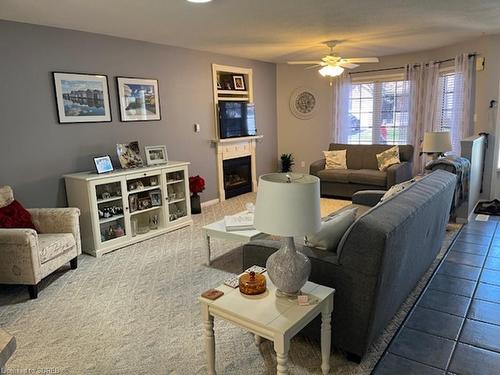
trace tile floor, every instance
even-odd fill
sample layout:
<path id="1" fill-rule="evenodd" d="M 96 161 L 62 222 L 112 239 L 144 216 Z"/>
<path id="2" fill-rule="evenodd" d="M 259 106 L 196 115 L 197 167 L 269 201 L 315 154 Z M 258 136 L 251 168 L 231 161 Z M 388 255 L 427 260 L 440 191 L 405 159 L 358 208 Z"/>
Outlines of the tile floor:
<path id="1" fill-rule="evenodd" d="M 500 218 L 490 217 L 489 221 L 485 222 L 474 221 L 463 227 L 455 242 L 402 327 L 373 372 L 376 375 L 398 375 L 402 374 L 429 375 L 449 374 L 464 375 L 500 375 L 500 222 Z"/>

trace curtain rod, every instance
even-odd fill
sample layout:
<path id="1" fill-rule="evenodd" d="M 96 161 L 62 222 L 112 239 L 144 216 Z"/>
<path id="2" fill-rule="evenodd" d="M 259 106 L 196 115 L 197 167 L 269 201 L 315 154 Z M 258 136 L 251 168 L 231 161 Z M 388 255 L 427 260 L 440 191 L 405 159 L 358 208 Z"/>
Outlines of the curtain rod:
<path id="1" fill-rule="evenodd" d="M 367 73 L 379 72 L 384 71 L 397 70 L 401 70 L 406 68 L 406 66 L 400 66 L 398 67 L 385 68 L 370 70 L 361 71 L 353 72 L 349 72 L 348 75 Z M 435 61 L 435 63 L 439 64 L 447 62 L 454 61 L 454 58 L 450 58 L 448 59 Z M 475 56 L 477 56 L 477 53 L 472 53 L 468 55 L 469 58 Z M 412 66 L 416 67 L 420 66 L 420 64 L 415 64 Z M 424 64 L 427 66 L 428 64 L 429 63 Z"/>

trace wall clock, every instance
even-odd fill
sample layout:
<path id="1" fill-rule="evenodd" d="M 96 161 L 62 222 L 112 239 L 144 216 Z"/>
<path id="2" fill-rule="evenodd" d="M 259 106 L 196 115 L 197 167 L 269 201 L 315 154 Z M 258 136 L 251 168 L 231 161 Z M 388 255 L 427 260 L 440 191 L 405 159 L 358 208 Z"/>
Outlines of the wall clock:
<path id="1" fill-rule="evenodd" d="M 318 108 L 318 97 L 314 91 L 308 88 L 301 87 L 294 90 L 290 98 L 290 108 L 292 112 L 297 118 L 302 119 L 309 119 L 313 117 L 316 113 Z"/>

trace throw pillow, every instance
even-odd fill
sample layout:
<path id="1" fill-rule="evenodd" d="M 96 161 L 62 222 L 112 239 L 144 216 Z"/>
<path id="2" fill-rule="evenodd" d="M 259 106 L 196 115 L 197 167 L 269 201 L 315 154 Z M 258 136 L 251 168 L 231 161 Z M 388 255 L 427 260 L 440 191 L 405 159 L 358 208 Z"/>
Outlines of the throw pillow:
<path id="1" fill-rule="evenodd" d="M 306 246 L 329 251 L 335 251 L 342 237 L 347 230 L 356 219 L 357 208 L 352 208 L 335 215 L 329 217 L 327 221 L 321 223 L 321 228 L 316 234 L 304 237 Z"/>
<path id="2" fill-rule="evenodd" d="M 13 202 L 14 201 L 13 192 L 10 186 L 4 186 L 0 187 L 0 208 L 7 206 Z"/>
<path id="3" fill-rule="evenodd" d="M 378 163 L 378 167 L 380 171 L 385 171 L 389 166 L 400 163 L 399 150 L 399 146 L 395 146 L 379 154 L 376 154 L 377 161 Z"/>
<path id="4" fill-rule="evenodd" d="M 408 180 L 392 186 L 383 196 L 380 200 L 380 202 L 382 202 L 391 198 L 395 196 L 416 182 L 416 181 L 415 177 L 414 179 Z"/>
<path id="5" fill-rule="evenodd" d="M 15 199 L 11 204 L 0 208 L 0 228 L 27 228 L 36 230 L 32 220 L 31 214 L 18 202 Z"/>
<path id="6" fill-rule="evenodd" d="M 346 151 L 348 150 L 340 150 L 336 151 L 323 151 L 325 158 L 325 169 L 347 169 L 346 158 Z"/>

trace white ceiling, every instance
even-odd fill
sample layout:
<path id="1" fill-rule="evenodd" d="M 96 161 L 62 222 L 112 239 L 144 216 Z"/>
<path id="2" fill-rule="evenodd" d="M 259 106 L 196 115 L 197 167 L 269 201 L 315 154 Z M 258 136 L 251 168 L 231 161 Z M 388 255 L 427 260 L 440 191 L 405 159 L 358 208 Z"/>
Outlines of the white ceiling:
<path id="1" fill-rule="evenodd" d="M 184 47 L 273 62 L 282 62 L 292 59 L 316 59 L 328 52 L 321 42 L 331 39 L 346 40 L 338 49 L 341 55 L 350 57 L 390 55 L 439 47 L 486 34 L 500 33 L 500 0 L 245 0 L 215 0 L 206 4 L 195 4 L 182 0 L 0 0 L 0 19 L 72 29 Z"/>

